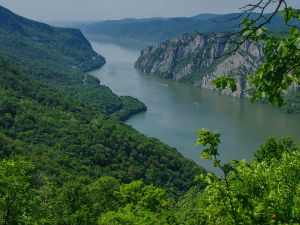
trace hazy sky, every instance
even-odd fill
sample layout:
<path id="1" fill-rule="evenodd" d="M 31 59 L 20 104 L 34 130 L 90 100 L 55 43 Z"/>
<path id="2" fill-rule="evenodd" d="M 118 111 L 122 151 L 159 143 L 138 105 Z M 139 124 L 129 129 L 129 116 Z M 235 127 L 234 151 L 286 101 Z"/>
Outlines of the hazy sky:
<path id="1" fill-rule="evenodd" d="M 0 0 L 0 4 L 18 14 L 31 19 L 42 21 L 71 20 L 75 21 L 98 20 L 112 19 L 129 18 L 162 17 L 193 16 L 202 13 L 216 13 L 218 14 L 234 12 L 239 12 L 239 7 L 251 2 L 256 2 L 259 0 L 248 1 L 250 0 Z M 300 0 L 290 0 L 289 2 L 295 7 L 299 8 L 300 4 Z"/>

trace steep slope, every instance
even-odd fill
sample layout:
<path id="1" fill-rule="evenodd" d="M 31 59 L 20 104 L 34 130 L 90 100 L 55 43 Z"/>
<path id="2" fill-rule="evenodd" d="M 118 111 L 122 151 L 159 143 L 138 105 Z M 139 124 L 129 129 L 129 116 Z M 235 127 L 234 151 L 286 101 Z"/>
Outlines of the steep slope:
<path id="1" fill-rule="evenodd" d="M 230 76 L 235 79 L 237 86 L 237 91 L 233 93 L 229 90 L 218 90 L 224 94 L 227 94 L 239 97 L 250 97 L 251 90 L 246 89 L 247 81 L 246 76 L 253 73 L 259 66 L 263 59 L 263 44 L 255 44 L 248 42 L 244 43 L 234 55 L 225 55 L 231 47 L 228 35 L 216 34 L 200 34 L 185 34 L 164 42 L 146 48 L 142 50 L 140 56 L 136 62 L 135 67 L 144 72 L 155 74 L 166 79 L 171 79 L 175 81 L 203 88 L 217 90 L 211 83 L 216 77 L 225 76 Z M 289 113 L 298 113 L 300 109 L 298 100 L 300 91 L 298 85 L 292 85 L 286 96 L 286 103 L 281 109 Z M 222 54 L 223 57 L 219 58 Z"/>
<path id="2" fill-rule="evenodd" d="M 246 83 L 245 75 L 250 74 L 258 67 L 263 57 L 261 46 L 255 45 L 248 42 L 241 47 L 236 54 L 215 59 L 215 57 L 222 55 L 229 49 L 229 39 L 227 35 L 223 35 L 223 38 L 216 37 L 216 34 L 185 34 L 168 41 L 143 49 L 141 54 L 135 65 L 139 69 L 144 72 L 157 74 L 162 77 L 168 79 L 172 79 L 179 82 L 210 89 L 216 89 L 212 84 L 212 80 L 220 76 L 233 76 L 237 83 L 238 91 L 232 94 L 240 97 L 249 94 L 244 92 Z M 222 91 L 225 93 L 230 93 L 227 91 Z"/>
<path id="3" fill-rule="evenodd" d="M 111 114 L 122 115 L 122 119 L 127 118 L 134 113 L 146 110 L 146 106 L 142 103 L 130 97 L 124 97 L 123 100 L 115 94 L 107 87 L 100 85 L 100 81 L 96 78 L 90 75 L 82 73 L 100 67 L 105 63 L 105 59 L 94 51 L 88 41 L 78 29 L 60 28 L 54 27 L 27 19 L 15 14 L 7 9 L 0 6 L 0 54 L 10 61 L 20 70 L 31 75 L 36 79 L 44 81 L 49 85 L 58 89 L 66 94 L 79 100 L 85 104 L 98 110 Z M 130 102 L 130 107 L 125 105 Z"/>
<path id="4" fill-rule="evenodd" d="M 145 183 L 163 187 L 175 196 L 181 196 L 193 183 L 194 175 L 205 171 L 190 160 L 186 159 L 175 149 L 168 146 L 153 138 L 149 138 L 139 133 L 135 130 L 110 116 L 85 107 L 74 99 L 69 98 L 40 82 L 20 72 L 0 57 L 0 158 L 10 158 L 21 155 L 32 162 L 36 168 L 35 175 L 45 174 L 48 180 L 52 182 L 58 187 L 64 183 L 84 179 L 86 183 L 105 175 L 112 176 L 125 183 L 142 178 Z"/>
<path id="5" fill-rule="evenodd" d="M 92 69 L 101 67 L 105 63 L 105 59 L 94 51 L 93 50 L 90 44 L 79 30 L 75 29 L 53 27 L 45 24 L 30 20 L 15 14 L 7 9 L 0 6 L 0 53 L 11 59 L 20 59 L 28 61 L 37 61 L 41 65 L 45 64 L 54 66 L 59 68 L 77 66 L 83 71 L 87 71 Z M 46 50 L 47 54 L 44 53 Z"/>
<path id="6" fill-rule="evenodd" d="M 203 33 L 210 32 L 222 32 L 232 30 L 234 26 L 240 22 L 242 18 L 233 21 L 223 22 L 229 19 L 234 18 L 239 14 L 231 14 L 222 15 L 208 14 L 202 14 L 188 18 L 184 17 L 178 18 L 159 18 L 137 19 L 129 19 L 119 20 L 103 21 L 91 24 L 75 25 L 73 26 L 82 30 L 85 34 L 94 38 L 96 37 L 100 37 L 108 39 L 120 39 L 133 40 L 143 42 L 147 45 L 164 41 L 185 33 L 193 33 L 196 31 Z M 279 30 L 286 29 L 282 20 L 279 15 L 277 15 L 267 27 L 272 30 Z M 252 17 L 256 17 L 258 14 L 253 13 Z"/>

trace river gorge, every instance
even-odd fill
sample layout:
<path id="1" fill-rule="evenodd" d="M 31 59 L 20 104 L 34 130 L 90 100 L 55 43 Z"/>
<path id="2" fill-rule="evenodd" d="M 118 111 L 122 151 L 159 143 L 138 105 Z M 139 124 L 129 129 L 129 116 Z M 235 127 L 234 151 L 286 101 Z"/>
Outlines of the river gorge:
<path id="1" fill-rule="evenodd" d="M 92 45 L 96 52 L 102 55 L 106 58 L 107 63 L 100 69 L 92 71 L 91 74 L 99 78 L 102 84 L 111 88 L 113 92 L 119 95 L 129 95 L 137 98 L 145 103 L 148 107 L 148 111 L 134 116 L 127 120 L 126 124 L 130 125 L 145 135 L 157 138 L 169 145 L 178 149 L 184 156 L 193 160 L 207 169 L 212 171 L 218 174 L 218 170 L 212 167 L 209 161 L 200 159 L 201 153 L 201 147 L 194 147 L 198 136 L 193 133 L 202 128 L 208 128 L 213 131 L 217 131 L 221 133 L 220 155 L 223 161 L 236 160 L 244 159 L 249 162 L 253 156 L 253 152 L 259 148 L 259 144 L 263 144 L 267 138 L 273 135 L 277 138 L 291 136 L 299 142 L 300 138 L 300 119 L 299 115 L 293 115 L 282 112 L 270 106 L 257 103 L 253 104 L 246 100 L 223 95 L 215 91 L 183 85 L 176 82 L 155 77 L 149 74 L 143 73 L 134 68 L 134 64 L 140 53 L 141 48 L 133 48 L 121 46 L 116 44 L 92 41 Z"/>

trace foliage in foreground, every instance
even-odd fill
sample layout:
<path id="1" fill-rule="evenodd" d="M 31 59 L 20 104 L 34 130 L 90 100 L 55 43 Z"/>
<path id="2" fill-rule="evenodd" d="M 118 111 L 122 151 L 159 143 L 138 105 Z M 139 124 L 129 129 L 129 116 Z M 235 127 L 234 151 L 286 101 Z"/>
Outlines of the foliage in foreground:
<path id="1" fill-rule="evenodd" d="M 199 187 L 192 187 L 185 197 L 176 204 L 171 197 L 182 195 L 192 184 L 191 180 L 194 173 L 205 172 L 178 154 L 175 150 L 166 146 L 154 139 L 147 138 L 109 116 L 87 107 L 72 99 L 21 73 L 4 60 L 0 59 L 0 98 L 0 223 L 13 225 L 22 224 L 68 225 L 85 224 L 134 224 L 254 224 L 299 224 L 300 216 L 300 181 L 299 148 L 288 137 L 277 142 L 274 138 L 270 138 L 255 154 L 254 160 L 249 164 L 244 161 L 222 164 L 218 158 L 218 146 L 221 136 L 206 129 L 198 131 L 199 137 L 198 143 L 209 147 L 203 151 L 203 157 L 211 160 L 225 173 L 222 179 L 211 174 L 197 176 L 201 181 Z M 208 185 L 202 192 L 204 180 Z M 146 184 L 136 180 L 142 178 Z"/>
<path id="2" fill-rule="evenodd" d="M 300 148 L 294 144 L 290 138 L 283 138 L 277 142 L 273 137 L 267 140 L 255 154 L 254 160 L 250 163 L 243 161 L 222 165 L 222 169 L 226 171 L 226 179 L 209 174 L 205 176 L 197 176 L 201 180 L 207 182 L 208 186 L 203 190 L 201 185 L 192 187 L 182 199 L 176 202 L 171 198 L 165 190 L 151 185 L 146 185 L 141 181 L 134 181 L 128 184 L 122 184 L 113 177 L 103 176 L 92 181 L 83 176 L 78 175 L 77 179 L 66 182 L 59 186 L 50 180 L 46 174 L 42 173 L 36 174 L 37 168 L 27 159 L 23 157 L 13 157 L 8 160 L 4 159 L 0 164 L 0 224 L 73 224 L 126 225 L 130 224 L 135 225 L 143 224 L 147 225 L 202 224 L 271 224 L 299 224 L 300 214 Z M 215 134 L 206 130 L 201 136 L 205 138 L 209 136 L 218 138 Z M 210 157 L 207 153 L 205 158 Z M 199 142 L 205 144 L 204 140 Z"/>
<path id="3" fill-rule="evenodd" d="M 206 147 L 202 152 L 202 158 L 212 160 L 214 166 L 219 168 L 223 173 L 223 177 L 218 177 L 210 173 L 206 175 L 199 175 L 197 179 L 209 183 L 204 191 L 196 194 L 198 200 L 194 200 L 188 195 L 188 201 L 184 201 L 183 207 L 191 205 L 197 210 L 192 209 L 193 213 L 188 215 L 193 217 L 192 223 L 187 222 L 186 224 L 299 224 L 300 218 L 300 147 L 295 145 L 290 138 L 283 138 L 277 142 L 274 137 L 269 138 L 254 155 L 255 157 L 251 163 L 247 163 L 243 160 L 223 164 L 218 157 L 218 146 L 220 142 L 220 134 L 211 132 L 206 128 L 196 132 L 199 136 L 196 145 L 201 144 Z M 279 39 L 266 33 L 266 27 L 256 27 L 257 20 L 244 20 L 242 33 L 248 40 L 257 41 L 265 41 L 264 53 L 266 58 L 254 75 L 249 77 L 250 81 L 249 85 L 255 88 L 252 93 L 252 100 L 266 97 L 271 104 L 279 106 L 283 105 L 283 90 L 287 91 L 293 83 L 300 84 L 300 36 L 299 29 L 291 24 L 289 36 Z M 220 77 L 213 82 L 217 87 L 224 88 L 228 87 L 235 91 L 236 87 L 232 77 Z M 287 25 L 292 18 L 300 21 L 300 10 L 287 8 L 281 12 Z M 193 204 L 188 204 L 190 199 Z"/>
<path id="4" fill-rule="evenodd" d="M 199 224 L 299 224 L 300 216 L 300 152 L 299 147 L 294 144 L 290 138 L 283 138 L 277 142 L 274 137 L 269 138 L 264 145 L 261 145 L 259 150 L 255 154 L 254 160 L 250 163 L 243 161 L 234 161 L 222 165 L 220 160 L 217 158 L 218 152 L 219 134 L 213 133 L 206 129 L 202 129 L 199 133 L 198 143 L 209 147 L 203 151 L 203 158 L 212 159 L 215 166 L 219 167 L 224 173 L 224 178 L 217 177 L 212 174 L 205 176 L 200 175 L 198 178 L 209 183 L 203 193 L 197 195 L 197 202 L 198 214 L 196 218 Z"/>

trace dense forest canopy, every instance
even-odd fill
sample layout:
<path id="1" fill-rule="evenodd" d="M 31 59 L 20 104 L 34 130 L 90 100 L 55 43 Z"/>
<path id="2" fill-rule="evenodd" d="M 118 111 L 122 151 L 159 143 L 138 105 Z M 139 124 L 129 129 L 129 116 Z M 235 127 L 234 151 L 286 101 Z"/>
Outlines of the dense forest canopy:
<path id="1" fill-rule="evenodd" d="M 22 182 L 14 179 L 14 173 L 21 174 L 20 178 L 27 188 L 24 194 L 23 185 L 16 186 L 13 193 L 8 193 L 6 189 L 1 189 L 1 200 L 3 204 L 1 211 L 7 214 L 0 215 L 2 221 L 8 216 L 10 224 L 20 223 L 26 216 L 26 211 L 31 209 L 29 205 L 24 206 L 20 205 L 23 200 L 28 197 L 28 201 L 38 200 L 49 193 L 41 191 L 52 187 L 51 192 L 54 196 L 47 198 L 46 204 L 50 204 L 57 211 L 61 206 L 54 206 L 60 197 L 64 188 L 69 191 L 69 186 L 75 185 L 73 190 L 84 189 L 98 179 L 107 176 L 114 177 L 115 182 L 128 183 L 132 181 L 141 179 L 147 184 L 152 184 L 165 189 L 174 198 L 181 196 L 194 184 L 193 177 L 199 173 L 205 173 L 204 169 L 198 166 L 193 162 L 184 158 L 178 151 L 164 144 L 153 138 L 148 138 L 111 116 L 89 108 L 78 101 L 67 97 L 63 94 L 43 84 L 20 72 L 9 63 L 1 58 L 0 85 L 0 143 L 2 163 L 1 167 L 4 171 L 1 180 L 4 188 L 14 184 L 9 182 Z M 73 214 L 80 213 L 81 207 L 95 207 L 84 200 L 85 204 L 77 203 L 62 209 L 66 211 L 63 219 L 58 215 L 53 216 L 54 224 L 60 219 L 64 221 L 71 218 Z M 17 166 L 20 164 L 31 164 L 32 170 Z M 72 193 L 76 200 L 82 194 Z M 10 174 L 12 177 L 5 181 L 6 173 Z M 27 196 L 27 191 L 31 192 L 33 196 Z M 63 198 L 68 198 L 68 191 Z M 21 214 L 19 219 L 15 214 Z M 95 214 L 91 219 L 96 219 Z M 32 212 L 35 216 L 37 211 Z M 16 208 L 14 204 L 21 208 Z M 42 207 L 42 211 L 47 209 Z M 72 206 L 72 210 L 67 208 Z M 47 212 L 48 216 L 52 215 Z"/>
<path id="2" fill-rule="evenodd" d="M 98 84 L 101 82 L 96 78 L 84 72 L 101 67 L 105 63 L 105 59 L 94 51 L 88 41 L 78 29 L 63 28 L 53 27 L 46 24 L 30 20 L 15 14 L 7 9 L 0 6 L 0 54 L 13 63 L 19 70 L 31 75 L 36 79 L 46 82 L 49 85 L 58 89 L 71 97 L 78 99 L 86 104 L 99 110 L 110 114 L 114 113 L 123 120 L 129 117 L 134 113 L 146 110 L 146 106 L 139 101 L 128 96 L 121 98 L 112 92 L 109 88 Z"/>
<path id="3" fill-rule="evenodd" d="M 300 148 L 289 138 L 276 139 L 272 136 L 256 151 L 252 162 L 234 161 L 224 164 L 218 156 L 218 146 L 220 142 L 220 134 L 211 132 L 207 129 L 200 129 L 197 143 L 207 147 L 203 151 L 203 158 L 210 159 L 224 174 L 223 178 L 215 176 L 181 155 L 177 150 L 166 145 L 154 138 L 148 138 L 120 121 L 129 117 L 127 111 L 139 112 L 144 105 L 136 99 L 127 96 L 119 97 L 106 87 L 99 85 L 99 80 L 87 74 L 83 73 L 84 69 L 72 68 L 63 52 L 57 52 L 65 68 L 53 60 L 53 56 L 42 43 L 37 44 L 36 39 L 30 35 L 40 28 L 39 34 L 47 39 L 49 30 L 54 28 L 37 23 L 20 17 L 0 7 L 0 38 L 5 41 L 15 37 L 21 40 L 29 35 L 27 42 L 23 42 L 29 55 L 15 51 L 15 46 L 5 45 L 7 55 L 0 51 L 0 105 L 0 224 L 11 225 L 25 224 L 32 225 L 43 224 L 48 225 L 111 224 L 119 225 L 218 224 L 299 224 L 300 218 Z M 254 98 L 265 92 L 272 102 L 280 103 L 278 96 L 278 87 L 284 89 L 289 82 L 288 78 L 299 79 L 298 62 L 277 80 L 282 81 L 272 89 L 267 89 L 269 82 L 274 82 L 274 76 L 267 75 L 278 72 L 277 68 L 286 68 L 282 63 L 291 58 L 298 57 L 299 45 L 299 29 L 292 26 L 289 37 L 279 41 L 281 45 L 276 47 L 278 55 L 271 54 L 252 79 L 253 84 L 259 84 Z M 292 17 L 299 20 L 299 10 L 288 9 L 285 14 L 286 22 Z M 220 87 L 233 86 L 230 79 L 218 80 Z M 30 34 L 25 34 L 20 27 L 30 22 L 32 24 L 24 30 L 33 29 Z M 271 43 L 278 41 L 271 37 L 266 52 L 275 46 Z M 256 33 L 248 38 L 260 39 L 263 32 Z M 257 29 L 245 21 L 246 27 L 244 31 Z M 40 53 L 42 65 L 35 64 Z M 18 32 L 15 36 L 10 34 L 7 29 Z M 37 46 L 41 46 L 41 51 L 35 51 Z M 273 65 L 274 70 L 268 69 Z"/>
<path id="4" fill-rule="evenodd" d="M 176 199 L 183 195 L 194 183 L 193 179 L 196 174 L 206 171 L 191 161 L 186 159 L 175 149 L 168 146 L 153 138 L 146 137 L 120 121 L 127 119 L 130 114 L 145 110 L 145 105 L 136 99 L 128 96 L 117 97 L 109 88 L 98 84 L 100 80 L 82 72 L 86 69 L 73 67 L 77 55 L 86 59 L 83 53 L 96 54 L 79 31 L 52 27 L 20 17 L 1 7 L 1 41 L 0 76 L 0 133 L 1 165 L 0 218 L 1 224 L 95 224 L 100 214 L 113 208 L 114 193 L 105 191 L 108 184 L 114 191 L 122 184 L 141 179 L 145 185 L 154 185 L 165 189 L 170 197 Z M 66 43 L 64 34 L 76 39 L 73 47 Z M 13 39 L 25 46 L 23 52 L 9 40 Z M 100 197 L 89 195 L 91 193 L 107 198 L 107 206 L 101 205 Z M 74 51 L 74 55 L 68 57 L 68 47 Z M 57 41 L 63 47 L 53 50 Z M 57 30 L 61 31 L 51 37 L 51 34 Z"/>

